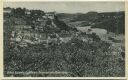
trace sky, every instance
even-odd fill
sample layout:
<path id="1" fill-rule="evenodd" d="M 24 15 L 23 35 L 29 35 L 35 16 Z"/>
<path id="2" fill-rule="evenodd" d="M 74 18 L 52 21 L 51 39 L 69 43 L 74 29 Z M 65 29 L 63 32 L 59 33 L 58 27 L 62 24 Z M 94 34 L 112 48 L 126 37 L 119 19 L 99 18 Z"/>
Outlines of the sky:
<path id="1" fill-rule="evenodd" d="M 108 2 L 4 2 L 4 7 L 8 7 L 15 8 L 19 7 L 23 8 L 32 9 L 37 9 L 42 10 L 46 12 L 50 12 L 55 11 L 59 13 L 86 13 L 90 11 L 105 12 L 113 12 L 124 11 L 125 9 L 124 2 L 110 2 L 106 1 Z"/>

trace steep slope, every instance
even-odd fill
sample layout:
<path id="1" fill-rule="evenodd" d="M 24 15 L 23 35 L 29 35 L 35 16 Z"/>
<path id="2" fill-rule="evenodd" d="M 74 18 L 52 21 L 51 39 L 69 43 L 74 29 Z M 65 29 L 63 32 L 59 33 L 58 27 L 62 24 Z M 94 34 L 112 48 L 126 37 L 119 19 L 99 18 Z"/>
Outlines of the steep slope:
<path id="1" fill-rule="evenodd" d="M 44 28 L 45 31 L 50 33 L 53 32 L 60 32 L 62 30 L 68 31 L 72 30 L 76 30 L 74 28 L 69 26 L 63 21 L 59 20 L 57 16 L 55 16 L 55 18 L 53 20 L 49 19 L 47 21 Z"/>

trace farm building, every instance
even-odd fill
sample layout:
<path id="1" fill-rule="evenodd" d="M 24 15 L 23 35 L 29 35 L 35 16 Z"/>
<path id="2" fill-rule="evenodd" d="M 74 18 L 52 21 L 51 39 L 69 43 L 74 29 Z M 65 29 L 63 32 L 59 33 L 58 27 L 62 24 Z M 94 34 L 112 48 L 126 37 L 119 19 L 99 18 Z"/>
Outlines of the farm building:
<path id="1" fill-rule="evenodd" d="M 6 13 L 11 13 L 11 10 L 13 10 L 9 7 L 5 7 L 7 8 L 4 8 L 3 12 Z"/>

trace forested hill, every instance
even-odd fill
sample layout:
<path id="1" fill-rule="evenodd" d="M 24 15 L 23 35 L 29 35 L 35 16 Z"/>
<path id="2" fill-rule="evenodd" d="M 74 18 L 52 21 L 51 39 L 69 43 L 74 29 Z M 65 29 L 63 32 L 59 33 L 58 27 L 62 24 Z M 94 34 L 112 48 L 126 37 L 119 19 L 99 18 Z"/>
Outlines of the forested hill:
<path id="1" fill-rule="evenodd" d="M 102 13 L 94 12 L 82 13 L 78 13 L 74 14 L 76 13 L 71 14 L 65 13 L 59 13 L 56 15 L 60 18 L 58 19 L 70 19 L 71 23 L 73 21 L 86 21 L 95 22 L 102 21 L 104 19 L 112 18 L 121 17 L 122 16 L 123 17 L 125 13 L 123 12 L 125 11 L 122 11 L 118 12 L 106 12 Z"/>
<path id="2" fill-rule="evenodd" d="M 124 23 L 125 25 L 125 19 L 124 21 L 125 17 L 125 12 L 123 11 L 119 11 L 121 12 L 106 12 L 102 13 L 94 12 L 89 12 L 85 14 L 80 13 L 74 14 L 70 15 L 72 14 L 65 14 L 67 13 L 63 14 L 65 13 L 58 14 L 59 19 L 61 19 L 68 23 L 73 22 L 83 21 L 87 23 L 84 25 L 91 25 L 94 29 L 95 27 L 97 28 L 101 28 L 106 29 L 111 32 L 118 33 L 124 33 L 124 27 L 125 29 Z M 61 17 L 62 16 L 64 17 Z"/>
<path id="3" fill-rule="evenodd" d="M 124 35 L 125 31 L 125 13 L 123 12 L 115 12 L 111 13 L 100 13 L 98 19 L 96 19 L 94 23 L 96 24 L 92 25 L 92 27 L 101 28 L 105 29 L 111 32 L 113 32 L 117 34 L 119 34 L 123 33 Z"/>

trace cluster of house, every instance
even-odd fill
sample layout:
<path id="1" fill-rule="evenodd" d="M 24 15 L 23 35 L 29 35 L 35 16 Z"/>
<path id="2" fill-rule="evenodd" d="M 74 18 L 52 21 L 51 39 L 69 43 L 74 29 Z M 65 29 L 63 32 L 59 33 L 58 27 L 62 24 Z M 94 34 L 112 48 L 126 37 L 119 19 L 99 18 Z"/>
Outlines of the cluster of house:
<path id="1" fill-rule="evenodd" d="M 43 43 L 44 45 L 48 45 L 50 43 L 54 43 L 59 44 L 63 42 L 65 42 L 65 43 L 69 41 L 71 38 L 67 37 L 69 38 L 64 38 L 60 37 L 57 33 L 50 34 L 37 32 L 36 31 L 32 31 L 22 30 L 24 31 L 20 30 L 22 31 L 12 31 L 10 41 L 11 39 L 11 43 L 13 43 L 17 42 L 19 46 L 23 47 L 28 45 L 29 44 L 39 44 Z"/>
<path id="2" fill-rule="evenodd" d="M 41 33 L 28 31 L 22 30 L 24 31 L 20 30 L 22 31 L 12 31 L 11 36 L 11 40 L 12 42 L 16 42 L 20 43 L 21 46 L 24 46 L 22 45 L 27 46 L 27 44 L 37 44 L 41 42 L 46 40 L 47 38 L 46 34 L 45 33 Z M 26 44 L 25 45 L 25 43 L 26 43 Z"/>
<path id="3" fill-rule="evenodd" d="M 56 37 L 52 37 L 51 35 L 47 35 L 47 33 L 41 33 L 35 30 L 31 31 L 31 26 L 25 25 L 20 22 L 22 22 L 24 21 L 19 18 L 15 18 L 19 20 L 13 20 L 17 22 L 17 25 L 15 25 L 15 31 L 12 31 L 11 35 L 10 33 L 11 39 L 10 37 L 11 43 L 19 42 L 17 43 L 21 46 L 27 46 L 27 44 L 34 44 L 43 43 L 47 44 L 53 41 L 55 41 L 59 40 L 57 36 L 57 33 L 56 35 L 55 33 Z M 48 19 L 53 20 L 55 18 L 55 14 L 57 13 L 53 12 L 48 12 L 43 16 L 41 17 L 43 18 L 39 18 L 38 17 L 37 22 L 35 22 L 36 29 L 37 28 L 42 28 L 42 26 L 45 26 L 46 22 Z M 12 9 L 13 8 L 8 7 L 3 9 L 4 13 L 9 13 L 7 14 L 11 13 Z M 28 16 L 29 15 L 31 14 L 30 10 L 26 9 L 25 12 Z M 51 25 L 53 25 L 55 27 L 57 26 L 52 22 Z M 37 23 L 40 22 L 40 25 L 37 26 L 36 24 Z M 30 31 L 27 30 L 29 29 Z"/>

